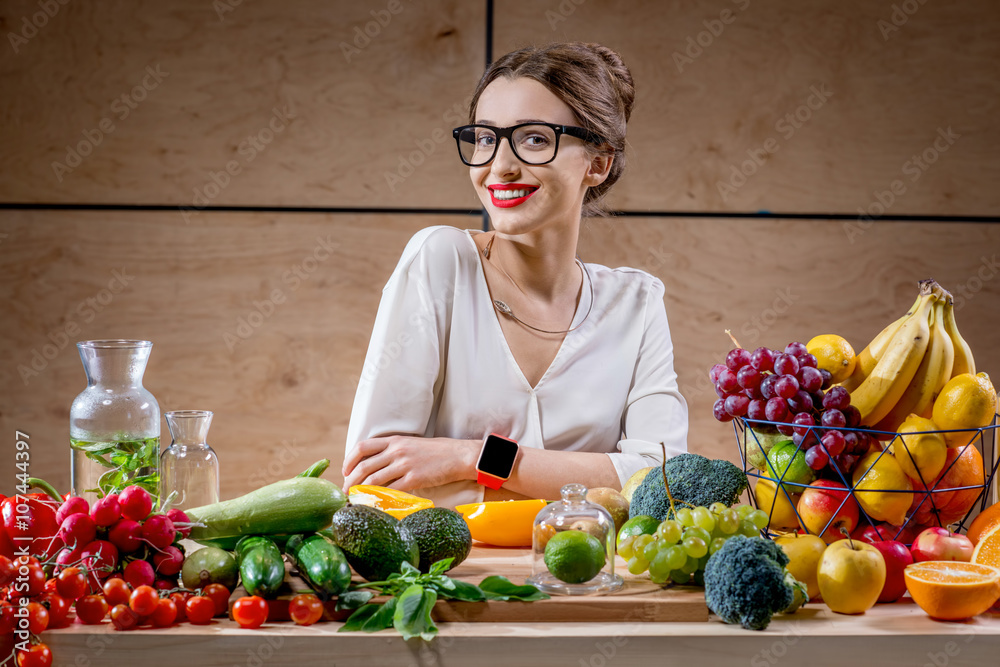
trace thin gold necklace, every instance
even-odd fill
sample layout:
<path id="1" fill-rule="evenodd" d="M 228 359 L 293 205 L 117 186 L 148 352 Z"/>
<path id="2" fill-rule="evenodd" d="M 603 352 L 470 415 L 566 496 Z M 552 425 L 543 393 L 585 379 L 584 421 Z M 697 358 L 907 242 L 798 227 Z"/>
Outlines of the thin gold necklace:
<path id="1" fill-rule="evenodd" d="M 548 334 L 565 334 L 573 331 L 580 327 L 588 318 L 592 310 L 594 299 L 594 290 L 592 280 L 585 264 L 577 256 L 577 260 L 586 275 L 590 290 L 590 302 L 587 313 L 577 326 L 561 331 L 550 331 L 537 328 L 525 322 L 516 316 L 511 309 L 504 301 L 497 299 L 493 299 L 493 305 L 498 312 L 513 319 L 522 325 L 537 332 Z M 495 233 L 490 239 L 482 251 L 485 259 L 489 260 L 491 248 L 496 237 Z M 517 284 L 498 263 L 493 263 L 508 279 L 518 290 L 523 292 Z"/>

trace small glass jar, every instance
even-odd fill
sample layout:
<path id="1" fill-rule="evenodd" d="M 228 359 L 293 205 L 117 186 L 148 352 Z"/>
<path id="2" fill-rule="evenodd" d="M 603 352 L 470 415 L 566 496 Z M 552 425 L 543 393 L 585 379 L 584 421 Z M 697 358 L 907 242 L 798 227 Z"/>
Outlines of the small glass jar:
<path id="1" fill-rule="evenodd" d="M 169 506 L 183 510 L 216 503 L 220 497 L 218 456 L 207 443 L 207 436 L 213 416 L 212 411 L 184 410 L 164 413 L 172 439 L 170 446 L 160 456 L 160 495 L 164 502 L 173 494 Z"/>
<path id="2" fill-rule="evenodd" d="M 533 552 L 532 575 L 527 581 L 544 592 L 552 594 L 579 595 L 603 594 L 619 590 L 624 584 L 622 577 L 614 573 L 615 557 L 615 523 L 605 508 L 586 500 L 587 488 L 579 484 L 569 484 L 561 488 L 561 500 L 549 504 L 536 515 L 533 533 Z"/>
<path id="3" fill-rule="evenodd" d="M 157 399 L 141 384 L 152 345 L 150 341 L 116 339 L 87 341 L 76 343 L 89 385 L 74 399 L 70 411 L 71 489 L 74 496 L 81 496 L 91 503 L 106 495 L 119 492 L 129 485 L 139 485 L 155 496 L 159 483 L 157 467 L 159 459 L 160 413 Z"/>

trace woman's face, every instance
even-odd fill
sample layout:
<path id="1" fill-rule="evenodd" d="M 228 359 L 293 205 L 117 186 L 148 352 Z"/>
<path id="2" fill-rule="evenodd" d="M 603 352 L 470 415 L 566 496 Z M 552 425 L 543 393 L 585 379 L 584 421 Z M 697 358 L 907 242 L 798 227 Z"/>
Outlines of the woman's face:
<path id="1" fill-rule="evenodd" d="M 520 234 L 534 231 L 544 225 L 564 223 L 575 224 L 579 221 L 583 198 L 587 188 L 599 184 L 606 178 L 610 159 L 588 156 L 584 141 L 564 134 L 559 139 L 557 155 L 552 162 L 542 165 L 530 165 L 522 162 L 514 155 L 508 140 L 501 139 L 493 161 L 481 167 L 470 167 L 471 180 L 496 229 L 505 234 Z M 563 125 L 579 126 L 580 122 L 571 109 L 541 83 L 529 78 L 510 79 L 501 77 L 488 84 L 479 98 L 474 122 L 503 128 L 534 121 Z M 527 196 L 503 200 L 494 195 L 512 185 L 527 192 Z"/>

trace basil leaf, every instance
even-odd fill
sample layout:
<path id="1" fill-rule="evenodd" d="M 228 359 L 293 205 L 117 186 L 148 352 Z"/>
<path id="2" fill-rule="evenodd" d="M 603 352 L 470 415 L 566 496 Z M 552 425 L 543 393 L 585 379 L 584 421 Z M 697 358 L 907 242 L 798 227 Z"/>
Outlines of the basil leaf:
<path id="1" fill-rule="evenodd" d="M 78 441 L 71 444 L 72 448 L 81 451 L 99 454 L 105 454 L 114 451 L 118 448 L 118 443 L 102 441 L 103 442 L 94 442 L 86 444 L 80 444 Z"/>
<path id="2" fill-rule="evenodd" d="M 370 604 L 358 608 L 345 622 L 338 632 L 361 631 L 366 622 L 379 611 L 380 605 Z"/>
<path id="3" fill-rule="evenodd" d="M 443 575 L 450 567 L 454 560 L 453 556 L 438 561 L 432 564 L 429 573 L 431 575 Z"/>
<path id="4" fill-rule="evenodd" d="M 376 632 L 393 626 L 393 615 L 397 602 L 393 597 L 383 604 L 368 604 L 357 609 L 337 632 L 357 631 L 368 632 Z"/>
<path id="5" fill-rule="evenodd" d="M 517 586 L 505 577 L 495 575 L 486 578 L 479 585 L 487 600 L 508 600 L 512 599 L 528 602 L 550 598 L 549 596 L 531 585 Z"/>
<path id="6" fill-rule="evenodd" d="M 106 468 L 114 469 L 116 466 L 115 464 L 111 463 L 102 456 L 102 453 L 97 452 L 93 452 L 87 451 L 85 454 L 87 458 L 93 461 Z"/>
<path id="7" fill-rule="evenodd" d="M 413 584 L 401 595 L 393 617 L 393 625 L 403 638 L 407 640 L 418 636 L 426 641 L 430 641 L 438 631 L 431 617 L 431 613 L 437 598 L 436 592 L 432 589 L 426 589 L 418 584 Z"/>
<path id="8" fill-rule="evenodd" d="M 346 592 L 339 595 L 336 604 L 336 611 L 340 611 L 356 609 L 368 603 L 375 594 L 370 591 L 356 590 Z"/>
<path id="9" fill-rule="evenodd" d="M 484 592 L 477 586 L 473 584 L 459 580 L 452 579 L 453 588 L 445 592 L 441 593 L 441 597 L 455 600 L 472 602 L 484 601 L 486 598 Z"/>
<path id="10" fill-rule="evenodd" d="M 420 576 L 420 571 L 414 566 L 407 561 L 403 561 L 401 565 L 400 572 L 401 577 L 411 576 Z"/>

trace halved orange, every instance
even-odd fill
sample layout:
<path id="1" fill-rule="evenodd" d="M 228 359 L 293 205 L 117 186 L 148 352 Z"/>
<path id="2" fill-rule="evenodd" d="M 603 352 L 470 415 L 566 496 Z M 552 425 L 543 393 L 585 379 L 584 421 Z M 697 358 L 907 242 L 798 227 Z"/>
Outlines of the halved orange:
<path id="1" fill-rule="evenodd" d="M 981 536 L 995 526 L 1000 526 L 1000 501 L 987 508 L 978 514 L 969 526 L 967 532 L 967 537 L 971 540 L 974 545 L 977 544 Z"/>
<path id="2" fill-rule="evenodd" d="M 980 537 L 972 556 L 972 562 L 1000 569 L 1000 525 L 996 525 Z"/>
<path id="3" fill-rule="evenodd" d="M 915 602 L 927 613 L 934 618 L 942 620 L 961 620 L 975 616 L 989 609 L 1000 597 L 1000 569 L 983 564 L 954 561 L 926 561 L 909 565 L 903 570 L 907 589 Z"/>

